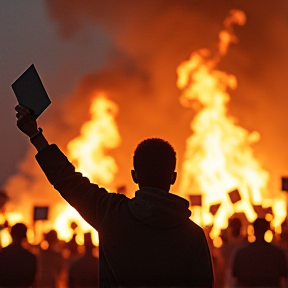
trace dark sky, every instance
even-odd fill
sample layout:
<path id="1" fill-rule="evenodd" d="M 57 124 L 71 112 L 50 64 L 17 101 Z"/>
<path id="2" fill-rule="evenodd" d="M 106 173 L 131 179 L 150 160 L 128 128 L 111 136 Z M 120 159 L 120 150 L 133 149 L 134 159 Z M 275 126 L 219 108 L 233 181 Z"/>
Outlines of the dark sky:
<path id="1" fill-rule="evenodd" d="M 240 43 L 232 46 L 219 68 L 235 75 L 238 79 L 238 89 L 232 92 L 229 113 L 238 119 L 238 124 L 250 131 L 259 131 L 262 139 L 255 146 L 256 156 L 271 175 L 272 189 L 278 189 L 279 177 L 288 172 L 288 154 L 286 142 L 288 95 L 287 81 L 288 69 L 288 0 L 273 1 L 269 0 L 203 0 L 175 1 L 159 0 L 140 1 L 122 0 L 118 1 L 64 0 L 14 0 L 8 1 L 0 0 L 0 85 L 1 97 L 0 110 L 1 114 L 0 133 L 1 152 L 0 187 L 4 186 L 9 176 L 17 172 L 17 165 L 25 158 L 29 144 L 27 139 L 16 129 L 14 107 L 17 102 L 10 85 L 30 64 L 34 63 L 50 96 L 53 103 L 39 121 L 40 125 L 58 128 L 57 132 L 61 134 L 60 124 L 65 129 L 79 126 L 85 119 L 89 101 L 85 93 L 99 87 L 110 91 L 112 99 L 120 106 L 119 129 L 123 138 L 122 145 L 118 151 L 119 166 L 126 169 L 129 165 L 120 162 L 127 162 L 127 158 L 121 155 L 131 150 L 139 140 L 150 135 L 159 135 L 170 139 L 180 153 L 180 161 L 185 144 L 185 140 L 189 134 L 189 124 L 195 113 L 180 106 L 178 100 L 180 93 L 176 87 L 176 69 L 180 62 L 186 60 L 192 52 L 203 47 L 210 48 L 217 43 L 217 36 L 230 9 L 241 9 L 247 14 L 247 25 L 235 28 Z M 68 121 L 69 115 L 77 115 L 77 123 L 73 126 L 75 119 Z M 51 133 L 53 142 L 62 136 Z"/>

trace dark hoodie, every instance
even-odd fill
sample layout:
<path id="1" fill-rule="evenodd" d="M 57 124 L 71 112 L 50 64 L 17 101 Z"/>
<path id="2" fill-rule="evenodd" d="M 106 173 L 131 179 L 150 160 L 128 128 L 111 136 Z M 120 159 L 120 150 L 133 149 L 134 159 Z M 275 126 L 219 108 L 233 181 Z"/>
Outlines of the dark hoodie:
<path id="1" fill-rule="evenodd" d="M 191 214 L 188 201 L 176 195 L 158 189 L 147 187 L 138 190 L 132 200 L 123 195 L 115 193 L 108 193 L 104 188 L 100 188 L 78 173 L 57 146 L 53 144 L 47 147 L 36 155 L 36 159 L 50 182 L 71 205 L 76 208 L 83 218 L 99 232 L 100 245 L 99 249 L 100 255 L 100 287 L 213 287 L 213 276 L 211 260 L 207 243 L 202 229 L 189 219 Z"/>

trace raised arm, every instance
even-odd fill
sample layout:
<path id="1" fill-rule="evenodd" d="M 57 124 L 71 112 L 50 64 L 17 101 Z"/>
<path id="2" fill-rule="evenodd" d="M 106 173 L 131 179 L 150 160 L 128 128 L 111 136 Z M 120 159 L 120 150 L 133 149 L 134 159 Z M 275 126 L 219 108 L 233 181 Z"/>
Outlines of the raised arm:
<path id="1" fill-rule="evenodd" d="M 50 145 L 44 136 L 41 129 L 37 127 L 37 122 L 35 118 L 28 109 L 22 106 L 16 106 L 15 110 L 17 111 L 17 126 L 22 132 L 30 137 L 30 141 L 34 145 L 38 152 L 36 156 L 38 163 L 49 181 L 54 187 L 69 204 L 75 208 L 86 221 L 98 230 L 102 223 L 108 207 L 117 207 L 119 203 L 126 197 L 123 195 L 119 195 L 113 194 L 95 184 L 90 183 L 89 179 L 85 177 L 80 173 L 75 171 L 75 167 L 73 165 L 55 144 Z"/>

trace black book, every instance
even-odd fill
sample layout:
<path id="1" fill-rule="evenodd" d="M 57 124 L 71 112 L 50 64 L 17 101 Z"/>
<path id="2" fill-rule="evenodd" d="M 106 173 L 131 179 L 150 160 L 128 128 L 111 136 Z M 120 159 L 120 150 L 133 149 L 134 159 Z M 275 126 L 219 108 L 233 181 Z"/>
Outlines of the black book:
<path id="1" fill-rule="evenodd" d="M 30 109 L 34 114 L 37 119 L 43 111 L 51 104 L 51 102 L 39 76 L 33 63 L 11 86 L 18 100 L 19 105 L 24 106 Z"/>

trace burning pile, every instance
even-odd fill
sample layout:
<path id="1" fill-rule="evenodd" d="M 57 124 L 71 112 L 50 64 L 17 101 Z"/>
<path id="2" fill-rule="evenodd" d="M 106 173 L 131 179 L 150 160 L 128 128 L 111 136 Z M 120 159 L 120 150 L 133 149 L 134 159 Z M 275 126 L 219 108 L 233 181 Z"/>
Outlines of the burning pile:
<path id="1" fill-rule="evenodd" d="M 237 88 L 237 78 L 217 68 L 218 63 L 226 54 L 231 43 L 237 43 L 237 38 L 233 29 L 234 24 L 245 25 L 246 17 L 242 11 L 232 10 L 230 15 L 224 22 L 224 28 L 219 35 L 219 45 L 214 52 L 204 49 L 194 52 L 189 60 L 182 63 L 177 70 L 178 76 L 177 87 L 183 91 L 180 104 L 191 109 L 197 109 L 198 113 L 191 123 L 192 135 L 187 139 L 185 157 L 182 167 L 179 194 L 189 200 L 193 195 L 201 195 L 201 209 L 193 208 L 193 219 L 202 226 L 214 224 L 210 235 L 214 238 L 219 234 L 221 229 L 227 226 L 229 217 L 236 212 L 243 212 L 249 221 L 253 221 L 257 216 L 253 206 L 272 207 L 274 216 L 271 224 L 277 229 L 286 217 L 286 205 L 282 199 L 267 199 L 269 175 L 255 158 L 251 145 L 259 140 L 260 136 L 257 132 L 250 133 L 236 124 L 236 120 L 227 113 L 227 104 L 230 99 L 229 90 Z M 122 137 L 132 142 L 138 137 L 145 135 L 148 130 L 157 133 L 159 127 L 168 131 L 165 136 L 176 131 L 171 126 L 175 121 L 167 112 L 172 105 L 167 104 L 174 97 L 167 97 L 172 90 L 162 78 L 163 72 L 171 70 L 169 66 L 163 66 L 164 60 L 160 58 L 153 67 L 149 61 L 142 66 L 126 65 L 123 74 L 104 74 L 88 77 L 91 81 L 84 81 L 81 102 L 77 96 L 78 105 L 85 105 L 85 115 L 90 94 L 84 91 L 91 91 L 95 84 L 105 82 L 103 91 L 124 90 L 117 99 L 117 104 L 122 105 L 122 115 L 128 115 L 125 121 L 134 120 L 137 124 L 137 130 L 145 122 L 148 128 L 134 137 L 136 129 L 132 132 L 129 125 L 129 134 L 122 128 Z M 93 182 L 110 188 L 118 169 L 115 161 L 108 151 L 119 147 L 120 137 L 115 120 L 118 108 L 103 92 L 95 92 L 90 109 L 91 119 L 82 125 L 80 135 L 69 142 L 67 146 L 67 155 L 79 171 Z M 38 204 L 51 205 L 52 214 L 44 230 L 55 228 L 58 232 L 60 239 L 69 240 L 74 232 L 68 227 L 71 222 L 77 222 L 79 235 L 94 230 L 81 218 L 78 213 L 53 192 L 51 186 L 40 172 L 36 164 L 31 165 L 34 153 L 31 149 L 20 166 L 19 174 L 9 180 L 6 187 L 14 206 L 19 213 L 5 213 L 11 225 L 18 221 L 22 221 L 29 218 L 35 195 L 41 194 L 42 199 Z M 175 46 L 167 53 L 168 44 L 164 50 L 161 36 L 165 35 L 161 31 L 157 37 L 158 44 L 152 47 L 145 37 L 134 37 L 132 41 L 128 41 L 126 54 L 132 53 L 134 58 L 143 59 L 134 55 L 134 50 L 154 50 L 159 49 L 158 54 L 171 56 L 177 50 Z M 151 77 L 158 78 L 160 88 L 156 91 L 149 90 L 151 78 L 146 71 L 146 65 L 154 68 L 149 72 L 156 74 Z M 238 191 L 241 200 L 233 202 L 229 196 L 230 191 Z M 121 48 L 127 36 L 126 32 L 118 35 L 118 43 Z M 70 121 L 66 127 L 78 127 L 79 117 L 74 121 Z M 193 19 L 190 14 L 183 18 L 182 9 L 178 11 L 180 19 Z M 59 133 L 58 127 L 51 125 L 44 131 L 55 130 Z M 97 233 L 93 232 L 93 242 L 97 245 Z M 65 141 L 62 147 L 66 148 L 67 140 L 72 138 L 70 133 Z M 116 88 L 107 81 L 108 77 L 113 83 L 118 81 Z M 134 102 L 134 94 L 140 94 L 138 102 Z M 154 116 L 161 114 L 161 121 L 155 121 Z M 179 140 L 183 130 L 179 129 L 176 136 Z M 211 213 L 212 206 L 220 208 Z M 134 76 L 136 80 L 132 88 L 131 82 Z M 139 6 L 130 6 L 138 12 Z M 156 99 L 157 105 L 153 105 L 152 99 Z M 180 46 L 178 39 L 172 41 Z M 152 117 L 146 117 L 148 110 Z M 171 9 L 171 15 L 175 13 L 175 9 Z M 124 93 L 132 97 L 124 98 Z M 176 18 L 171 17 L 173 25 Z M 82 5 L 80 1 L 74 5 Z M 121 6 L 120 15 L 124 11 Z M 167 22 L 165 13 L 165 19 L 165 27 Z M 157 126 L 155 122 L 162 124 Z M 85 3 L 83 9 L 87 8 Z"/>
<path id="2" fill-rule="evenodd" d="M 114 176 L 117 172 L 117 165 L 113 157 L 109 155 L 109 150 L 116 148 L 120 143 L 120 137 L 115 120 L 117 114 L 118 108 L 116 104 L 107 98 L 104 92 L 96 92 L 91 96 L 90 116 L 90 120 L 84 123 L 80 129 L 80 135 L 68 143 L 67 148 L 68 151 L 67 156 L 74 165 L 78 171 L 91 180 L 100 185 L 104 185 L 109 188 L 113 181 Z M 22 163 L 20 175 L 16 175 L 10 179 L 7 186 L 7 190 L 16 189 L 21 192 L 19 196 L 22 204 L 18 212 L 7 212 L 3 215 L 0 214 L 0 225 L 7 219 L 11 226 L 18 222 L 28 222 L 31 216 L 33 201 L 31 195 L 35 190 L 38 196 L 40 191 L 43 198 L 42 202 L 34 198 L 34 204 L 46 205 L 51 202 L 57 193 L 49 193 L 45 196 L 47 190 L 52 190 L 50 185 L 45 178 L 38 175 L 40 173 L 39 168 L 31 169 L 33 167 L 30 159 L 34 159 L 30 152 Z M 74 232 L 77 234 L 76 240 L 79 244 L 83 244 L 84 237 L 84 233 L 88 232 L 92 232 L 92 239 L 94 244 L 98 245 L 98 234 L 79 214 L 74 208 L 59 198 L 54 200 L 54 203 L 50 205 L 49 217 L 46 221 L 34 222 L 36 235 L 30 228 L 28 235 L 28 241 L 31 243 L 39 243 L 42 238 L 41 233 L 54 229 L 58 232 L 59 239 L 67 241 L 70 240 Z M 11 240 L 6 228 L 0 234 L 0 241 L 2 237 L 2 245 L 7 246 Z M 77 228 L 73 231 L 70 224 L 74 222 L 77 223 Z M 9 211 L 13 209 L 8 208 Z"/>
<path id="3" fill-rule="evenodd" d="M 202 195 L 202 210 L 195 209 L 194 220 L 201 225 L 214 225 L 210 235 L 213 239 L 219 234 L 221 229 L 227 227 L 229 218 L 236 212 L 244 212 L 247 218 L 251 222 L 255 220 L 257 216 L 252 205 L 270 205 L 273 203 L 265 203 L 263 197 L 266 193 L 269 175 L 260 165 L 253 155 L 253 149 L 249 146 L 259 140 L 260 135 L 256 132 L 250 133 L 241 127 L 235 124 L 235 119 L 228 115 L 226 106 L 230 98 L 228 91 L 237 87 L 237 80 L 235 76 L 217 69 L 217 65 L 223 56 L 227 53 L 229 45 L 237 40 L 233 30 L 233 24 L 244 25 L 246 21 L 246 15 L 241 11 L 233 9 L 224 23 L 225 28 L 219 33 L 219 45 L 217 51 L 213 53 L 206 49 L 199 50 L 193 53 L 188 61 L 183 62 L 177 69 L 178 77 L 177 85 L 183 92 L 181 99 L 182 104 L 190 108 L 196 108 L 200 110 L 190 125 L 193 133 L 186 141 L 186 153 L 184 162 L 182 166 L 182 177 L 180 187 L 181 194 L 189 199 L 189 193 Z M 277 205 L 285 206 L 284 201 L 273 201 L 275 214 L 274 225 L 280 225 L 286 215 L 280 209 L 275 209 Z M 232 191 L 238 192 L 240 197 L 234 201 L 227 194 Z M 219 210 L 209 214 L 210 206 L 220 203 Z M 211 215 L 216 212 L 214 219 Z"/>
<path id="4" fill-rule="evenodd" d="M 78 171 L 88 178 L 91 182 L 106 186 L 112 183 L 114 176 L 117 172 L 117 165 L 113 157 L 108 155 L 108 151 L 117 147 L 120 143 L 120 137 L 115 120 L 118 108 L 116 104 L 108 99 L 104 92 L 99 92 L 94 94 L 90 109 L 91 119 L 82 125 L 80 133 L 81 135 L 68 143 L 68 153 L 67 157 L 72 161 Z M 72 221 L 78 224 L 78 231 L 82 235 L 87 232 L 91 232 L 94 244 L 98 244 L 98 233 L 85 221 L 84 221 L 77 211 L 67 203 L 64 211 L 60 213 L 55 222 L 54 227 L 58 232 L 60 239 L 70 239 L 72 231 L 67 228 Z"/>

